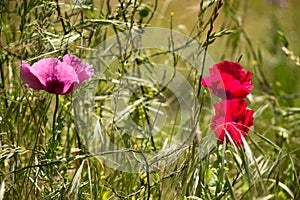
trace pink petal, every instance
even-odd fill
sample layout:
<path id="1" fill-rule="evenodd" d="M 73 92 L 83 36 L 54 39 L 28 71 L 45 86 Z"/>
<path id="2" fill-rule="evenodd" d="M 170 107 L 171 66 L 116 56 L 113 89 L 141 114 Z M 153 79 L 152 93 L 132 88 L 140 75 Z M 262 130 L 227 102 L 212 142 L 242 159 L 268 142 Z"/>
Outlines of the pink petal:
<path id="1" fill-rule="evenodd" d="M 38 78 L 32 73 L 30 69 L 31 69 L 30 65 L 25 61 L 22 61 L 21 68 L 21 73 L 20 71 L 22 81 L 23 81 L 25 85 L 31 88 L 36 90 L 45 89 L 44 85 L 40 82 Z"/>
<path id="2" fill-rule="evenodd" d="M 74 55 L 68 54 L 67 54 L 63 57 L 62 61 L 67 64 L 74 68 L 75 71 L 78 77 L 79 81 L 79 85 L 75 86 L 77 87 L 85 80 L 90 80 L 94 72 L 93 66 L 88 63 L 82 63 L 82 62 L 79 58 Z"/>
<path id="3" fill-rule="evenodd" d="M 53 58 L 46 58 L 37 62 L 31 67 L 31 71 L 40 81 L 45 87 L 46 88 L 45 90 L 51 93 L 60 94 L 66 94 L 72 92 L 74 89 L 74 84 L 79 82 L 77 75 L 74 69 L 70 66 L 65 63 L 61 62 L 59 59 Z"/>

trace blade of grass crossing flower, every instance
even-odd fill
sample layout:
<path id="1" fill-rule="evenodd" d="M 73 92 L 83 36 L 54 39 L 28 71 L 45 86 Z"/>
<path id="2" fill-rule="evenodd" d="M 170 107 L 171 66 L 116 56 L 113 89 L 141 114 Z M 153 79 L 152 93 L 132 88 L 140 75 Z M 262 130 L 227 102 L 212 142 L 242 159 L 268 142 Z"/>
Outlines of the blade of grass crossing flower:
<path id="1" fill-rule="evenodd" d="M 229 140 L 229 141 L 232 145 L 234 148 L 235 152 L 238 152 L 238 149 L 235 143 L 231 137 L 231 136 L 225 128 L 224 132 L 225 130 L 224 142 L 225 144 L 225 138 Z M 228 137 L 225 137 L 226 136 Z"/>
<path id="2" fill-rule="evenodd" d="M 241 135 L 242 141 L 243 142 L 246 155 L 250 161 L 251 162 L 253 162 L 253 155 L 249 145 L 248 144 L 244 137 Z"/>

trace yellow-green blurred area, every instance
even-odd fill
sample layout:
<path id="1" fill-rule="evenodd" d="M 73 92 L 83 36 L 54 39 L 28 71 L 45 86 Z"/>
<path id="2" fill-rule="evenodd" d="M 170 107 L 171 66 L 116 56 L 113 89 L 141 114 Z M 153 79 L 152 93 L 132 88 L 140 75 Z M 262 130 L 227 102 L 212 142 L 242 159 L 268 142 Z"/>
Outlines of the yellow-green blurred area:
<path id="1" fill-rule="evenodd" d="M 219 15 L 213 26 L 213 32 L 217 32 L 225 29 L 233 33 L 216 39 L 208 49 L 209 55 L 217 62 L 224 60 L 237 60 L 241 58 L 240 63 L 248 70 L 255 71 L 255 67 L 260 67 L 270 85 L 274 88 L 275 93 L 280 94 L 291 94 L 298 93 L 300 89 L 298 82 L 298 76 L 300 76 L 300 66 L 297 62 L 297 58 L 300 54 L 300 11 L 300 1 L 294 0 L 253 0 L 249 1 L 245 0 L 225 0 L 222 7 L 219 12 Z M 172 28 L 188 35 L 197 32 L 199 21 L 200 0 L 158 0 L 158 6 L 153 19 L 148 26 L 170 28 L 172 20 Z M 261 58 L 259 66 L 257 64 L 258 61 L 254 59 L 249 46 L 250 41 L 252 49 Z M 143 3 L 151 8 L 154 1 L 144 1 Z M 247 34 L 247 40 L 241 32 L 241 28 Z M 281 50 L 285 45 L 289 52 Z M 110 2 L 113 5 L 119 2 L 115 0 Z M 209 19 L 209 14 L 206 13 L 205 19 Z M 260 90 L 259 82 L 256 89 Z M 212 1 L 203 1 L 204 4 Z M 286 53 L 289 53 L 288 57 Z"/>
<path id="2" fill-rule="evenodd" d="M 254 40 L 254 44 L 259 45 L 273 45 L 272 36 L 280 29 L 289 41 L 290 48 L 299 53 L 300 47 L 300 28 L 299 24 L 300 14 L 299 10 L 300 8 L 300 1 L 294 0 L 268 0 L 236 1 L 230 0 L 228 1 L 224 1 L 224 4 L 233 5 L 239 4 L 239 9 L 238 14 L 241 18 L 244 27 L 249 34 L 250 38 Z M 199 6 L 200 6 L 199 0 L 168 0 L 164 1 L 159 1 L 160 6 L 157 11 L 157 17 L 152 24 L 165 27 L 169 25 L 170 13 L 174 13 L 173 19 L 175 28 L 176 27 L 187 33 L 191 31 L 197 23 L 198 19 Z M 230 27 L 223 27 L 227 24 L 224 20 L 224 14 L 225 7 L 220 12 L 220 16 L 216 24 L 216 30 L 221 27 L 226 28 Z M 221 55 L 213 51 L 212 50 L 212 55 Z M 218 50 L 217 51 L 222 52 L 222 50 Z"/>
<path id="3" fill-rule="evenodd" d="M 236 61 L 240 59 L 240 62 L 247 70 L 256 71 L 256 66 L 260 68 L 270 85 L 273 87 L 275 94 L 296 94 L 300 89 L 298 82 L 298 76 L 300 76 L 300 66 L 299 62 L 300 48 L 300 11 L 300 1 L 296 0 L 224 0 L 222 8 L 218 11 L 219 15 L 213 25 L 213 33 L 217 33 L 223 30 L 227 30 L 232 34 L 218 36 L 209 47 L 208 52 L 215 62 L 219 62 L 223 60 L 231 60 Z M 25 1 L 0 1 L 6 10 L 1 15 L 2 24 L 1 45 L 7 50 L 9 49 L 11 53 L 15 53 L 15 49 L 21 49 L 24 47 L 15 45 L 18 41 L 20 21 L 33 21 L 29 24 L 36 26 L 35 31 L 42 35 L 44 34 L 42 25 L 53 21 L 54 26 L 49 32 L 51 38 L 54 34 L 59 35 L 63 31 L 55 9 L 56 1 L 44 2 L 50 11 L 52 8 L 52 13 L 48 20 L 43 22 L 34 22 L 35 14 L 39 9 L 46 9 L 46 7 L 38 6 L 34 9 L 36 12 L 30 12 L 20 18 L 18 12 L 25 12 L 22 6 Z M 149 22 L 148 26 L 157 27 L 171 28 L 192 36 L 199 32 L 199 14 L 201 1 L 204 5 L 215 1 L 185 0 L 157 0 L 158 4 L 153 19 Z M 121 1 L 115 0 L 99 0 L 89 1 L 70 0 L 66 1 L 59 1 L 61 9 L 62 16 L 67 21 L 66 14 L 70 17 L 72 23 L 79 23 L 81 18 L 77 10 L 83 5 L 87 5 L 87 9 L 83 9 L 87 18 L 100 18 L 109 21 L 109 19 L 105 19 L 108 5 L 113 12 Z M 145 6 L 152 10 L 155 5 L 156 0 L 145 0 L 143 1 L 135 1 L 141 6 Z M 209 14 L 213 12 L 214 6 L 210 6 L 210 12 L 205 12 L 204 21 L 209 20 Z M 207 28 L 199 39 L 201 43 L 205 39 Z M 31 33 L 24 33 L 23 36 L 28 41 Z M 27 44 L 30 51 L 41 49 L 36 47 L 32 48 Z M 256 82 L 256 89 L 261 90 L 259 82 Z M 90 8 L 89 5 L 93 5 L 93 12 Z M 29 8 L 31 3 L 26 1 Z M 252 54 L 256 53 L 256 58 Z"/>
<path id="4" fill-rule="evenodd" d="M 235 1 L 231 0 L 227 1 L 223 1 L 224 5 L 214 26 L 215 33 L 223 28 L 233 30 L 233 34 L 219 38 L 209 47 L 208 52 L 216 62 L 223 60 L 236 60 L 242 55 L 241 62 L 247 70 L 255 71 L 257 61 L 248 53 L 250 52 L 248 41 L 243 36 L 238 34 L 238 29 L 243 28 L 249 40 L 254 51 L 261 56 L 261 62 L 259 66 L 270 84 L 274 89 L 275 93 L 282 94 L 286 94 L 299 93 L 299 89 L 298 78 L 300 74 L 300 67 L 297 61 L 300 54 L 300 11 L 300 1 L 294 0 L 267 0 Z M 173 26 L 187 34 L 197 26 L 199 9 L 200 5 L 198 0 L 188 0 L 184 1 L 178 0 L 168 0 L 166 1 L 160 1 L 160 4 L 155 21 L 152 25 L 155 25 L 167 27 L 170 23 L 170 13 L 174 12 L 173 19 L 174 24 Z M 238 17 L 240 27 L 232 22 Z M 281 50 L 285 45 L 289 49 L 288 53 Z M 235 51 L 232 44 L 235 39 L 236 47 Z M 259 84 L 255 89 L 259 89 Z M 287 57 L 286 53 L 290 54 Z"/>
<path id="5" fill-rule="evenodd" d="M 244 27 L 249 34 L 250 38 L 254 40 L 254 44 L 259 45 L 267 45 L 269 46 L 274 44 L 273 37 L 277 30 L 281 30 L 282 32 L 288 39 L 290 48 L 294 50 L 298 56 L 300 49 L 300 28 L 299 24 L 300 14 L 300 1 L 294 0 L 253 0 L 249 1 L 245 0 L 223 0 L 224 5 L 234 5 L 239 7 L 238 14 L 241 18 Z M 177 29 L 187 34 L 188 34 L 197 26 L 199 9 L 201 0 L 158 0 L 158 7 L 153 21 L 152 19 L 150 26 L 170 27 L 170 16 L 173 12 L 173 26 Z M 224 12 L 225 8 L 221 9 L 219 18 L 216 22 L 215 27 L 216 31 L 221 28 L 228 28 L 230 27 L 225 27 L 226 23 L 224 20 L 225 16 L 225 12 L 229 13 L 228 9 Z M 210 52 L 213 56 L 220 56 L 224 49 L 217 49 Z M 152 6 L 154 1 L 148 1 L 143 1 L 147 5 Z M 112 5 L 117 4 L 117 0 L 110 1 Z M 207 3 L 210 1 L 204 1 L 204 4 Z"/>
<path id="6" fill-rule="evenodd" d="M 199 196 L 199 199 L 294 199 L 299 199 L 300 195 L 299 171 L 300 167 L 299 153 L 300 139 L 300 60 L 300 0 L 42 0 L 0 0 L 0 133 L 0 200 L 5 199 L 198 199 L 192 196 Z M 193 38 L 204 48 L 208 46 L 208 53 L 216 64 L 224 60 L 237 61 L 248 71 L 253 71 L 254 90 L 246 99 L 249 109 L 255 110 L 254 125 L 246 136 L 249 146 L 238 150 L 233 146 L 225 143 L 217 148 L 213 131 L 209 127 L 211 121 L 213 97 L 202 87 L 197 94 L 201 103 L 199 124 L 193 124 L 191 133 L 196 132 L 195 140 L 175 162 L 156 172 L 149 173 L 145 179 L 145 173 L 130 174 L 105 167 L 100 159 L 91 157 L 82 143 L 76 123 L 81 120 L 76 115 L 73 102 L 80 92 L 84 96 L 85 86 L 75 91 L 72 95 L 60 96 L 55 104 L 53 96 L 43 91 L 36 91 L 25 86 L 20 78 L 21 61 L 25 60 L 31 65 L 40 59 L 50 57 L 59 58 L 68 53 L 73 54 L 84 60 L 94 58 L 106 67 L 107 79 L 97 75 L 91 80 L 100 81 L 96 89 L 95 99 L 88 96 L 88 100 L 95 103 L 96 115 L 99 119 L 99 127 L 91 132 L 95 135 L 103 131 L 106 144 L 106 135 L 122 147 L 120 153 L 130 147 L 150 151 L 154 149 L 164 149 L 169 140 L 175 140 L 174 133 L 181 128 L 176 122 L 184 118 L 179 117 L 180 102 L 175 100 L 176 93 L 171 90 L 164 90 L 154 81 L 149 84 L 140 84 L 134 76 L 132 80 L 139 90 L 132 90 L 132 94 L 124 92 L 124 96 L 130 95 L 128 110 L 135 124 L 151 128 L 152 115 L 145 115 L 157 109 L 157 103 L 167 106 L 175 120 L 167 117 L 168 122 L 161 130 L 167 133 L 157 134 L 151 142 L 152 134 L 145 138 L 127 134 L 114 120 L 116 114 L 115 95 L 121 88 L 122 79 L 131 78 L 127 72 L 139 65 L 157 63 L 172 66 L 186 77 L 193 88 L 199 88 L 200 73 L 196 70 L 189 70 L 194 67 L 174 52 L 170 45 L 173 40 L 169 38 L 166 45 L 169 49 L 152 49 L 133 51 L 122 44 L 116 45 L 117 53 L 111 55 L 117 57 L 109 68 L 102 60 L 102 55 L 91 55 L 98 50 L 109 51 L 112 46 L 97 48 L 112 35 L 120 35 L 130 27 L 134 30 L 145 26 L 173 29 Z M 84 101 L 82 105 L 83 115 L 91 111 L 85 107 L 91 104 Z M 209 35 L 210 21 L 216 12 L 220 15 L 212 23 Z M 208 4 L 211 4 L 202 16 L 199 11 Z M 201 27 L 201 20 L 209 25 L 205 28 Z M 53 135 L 55 126 L 57 130 L 57 140 Z M 208 75 L 207 65 L 204 71 L 204 77 Z M 163 95 L 156 98 L 156 90 Z M 114 155 L 118 156 L 118 152 L 109 151 Z M 251 150 L 255 158 L 252 162 Z M 144 160 L 136 158 L 141 164 Z M 145 164 L 149 170 L 147 158 Z"/>

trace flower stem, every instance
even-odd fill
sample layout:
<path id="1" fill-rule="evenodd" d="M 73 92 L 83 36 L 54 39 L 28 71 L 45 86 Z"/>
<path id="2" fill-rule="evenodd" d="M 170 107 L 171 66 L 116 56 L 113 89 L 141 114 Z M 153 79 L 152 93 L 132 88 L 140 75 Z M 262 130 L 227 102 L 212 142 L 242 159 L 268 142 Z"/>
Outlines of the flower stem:
<path id="1" fill-rule="evenodd" d="M 58 109 L 59 103 L 59 97 L 57 93 L 55 96 L 56 97 L 55 108 L 53 116 L 53 126 L 52 124 L 53 132 L 53 138 L 56 139 L 56 117 Z"/>

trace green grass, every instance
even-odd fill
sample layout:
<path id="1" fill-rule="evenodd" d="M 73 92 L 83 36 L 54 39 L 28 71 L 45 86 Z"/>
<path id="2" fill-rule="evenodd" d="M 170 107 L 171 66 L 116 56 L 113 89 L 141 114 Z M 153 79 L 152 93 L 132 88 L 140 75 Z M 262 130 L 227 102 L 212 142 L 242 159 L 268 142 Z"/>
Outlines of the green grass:
<path id="1" fill-rule="evenodd" d="M 5 199 L 265 199 L 300 199 L 300 181 L 299 177 L 300 163 L 300 108 L 298 79 L 300 70 L 297 60 L 300 54 L 299 43 L 299 28 L 297 22 L 299 1 L 289 1 L 287 9 L 268 5 L 265 1 L 240 1 L 236 0 L 224 1 L 221 7 L 219 1 L 149 1 L 59 1 L 25 0 L 23 1 L 1 1 L 0 60 L 0 200 Z M 208 126 L 211 120 L 213 99 L 207 91 L 202 88 L 196 99 L 198 106 L 188 126 L 193 128 L 186 132 L 188 136 L 176 135 L 181 121 L 179 100 L 174 98 L 174 91 L 151 82 L 130 82 L 135 87 L 128 105 L 133 110 L 130 114 L 136 124 L 147 126 L 150 120 L 154 120 L 158 117 L 150 113 L 153 109 L 164 109 L 170 113 L 162 129 L 157 134 L 140 137 L 126 134 L 119 123 L 112 121 L 117 117 L 111 97 L 123 89 L 117 80 L 126 80 L 126 74 L 140 65 L 152 66 L 156 63 L 165 64 L 183 75 L 196 92 L 198 88 L 200 72 L 196 70 L 185 60 L 171 51 L 166 53 L 161 49 L 126 51 L 108 67 L 101 77 L 97 71 L 91 85 L 85 84 L 71 95 L 59 96 L 55 127 L 53 132 L 53 118 L 56 102 L 55 96 L 44 91 L 35 91 L 25 86 L 20 79 L 20 68 L 22 59 L 31 64 L 44 57 L 60 57 L 67 53 L 72 53 L 84 60 L 98 62 L 95 51 L 100 43 L 113 35 L 122 33 L 126 28 L 133 29 L 146 26 L 153 27 L 157 26 L 180 31 L 194 39 L 204 48 L 208 48 L 208 52 L 215 62 L 226 60 L 236 61 L 241 58 L 240 62 L 246 69 L 254 72 L 254 91 L 247 99 L 250 108 L 255 111 L 255 122 L 247 137 L 248 147 L 236 148 L 229 143 L 218 145 L 213 133 Z M 95 141 L 95 148 L 110 149 L 103 144 L 108 141 L 120 146 L 117 152 L 103 152 L 96 156 L 84 139 L 87 132 L 106 134 L 102 142 Z M 139 160 L 144 168 L 134 173 L 112 168 L 107 158 L 119 158 L 130 169 L 136 169 L 132 160 Z M 185 147 L 172 149 L 175 156 L 165 160 L 164 150 L 174 141 L 180 141 L 185 137 L 190 139 Z M 95 90 L 94 101 L 83 93 L 88 86 L 93 86 Z M 162 150 L 157 158 L 148 159 L 147 154 Z M 171 38 L 167 43 L 171 49 L 179 42 Z M 139 11 L 148 7 L 148 15 L 142 18 Z M 96 120 L 101 127 L 101 131 L 89 125 Z M 157 100 L 162 100 L 164 104 L 159 104 Z M 143 129 L 136 132 L 142 135 Z"/>

